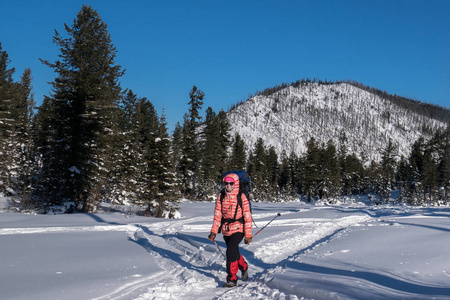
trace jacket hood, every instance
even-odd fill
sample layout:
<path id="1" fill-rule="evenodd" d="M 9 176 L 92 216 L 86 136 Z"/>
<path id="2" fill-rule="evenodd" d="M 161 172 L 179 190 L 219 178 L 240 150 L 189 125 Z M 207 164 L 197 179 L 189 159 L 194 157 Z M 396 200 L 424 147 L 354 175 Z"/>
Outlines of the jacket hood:
<path id="1" fill-rule="evenodd" d="M 234 173 L 230 173 L 225 176 L 222 181 L 225 182 L 225 178 L 233 178 L 234 182 L 234 190 L 227 194 L 232 195 L 237 195 L 239 192 L 239 177 L 238 175 Z"/>

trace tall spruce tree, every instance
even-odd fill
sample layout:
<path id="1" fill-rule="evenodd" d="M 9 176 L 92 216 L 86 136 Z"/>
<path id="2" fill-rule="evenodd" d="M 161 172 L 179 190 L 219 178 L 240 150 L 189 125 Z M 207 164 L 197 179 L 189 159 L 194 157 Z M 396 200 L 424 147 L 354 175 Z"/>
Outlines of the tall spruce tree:
<path id="1" fill-rule="evenodd" d="M 220 171 L 219 169 L 221 164 L 219 153 L 221 145 L 220 140 L 220 125 L 216 114 L 210 106 L 206 110 L 206 115 L 204 124 L 202 148 L 202 154 L 199 158 L 200 168 L 198 171 L 199 184 L 197 185 L 198 193 L 202 198 L 211 196 L 217 193 L 216 186 L 217 178 Z"/>
<path id="2" fill-rule="evenodd" d="M 32 204 L 29 200 L 29 196 L 31 191 L 30 184 L 34 162 L 34 158 L 32 150 L 31 127 L 32 110 L 34 103 L 33 96 L 31 93 L 31 69 L 26 69 L 21 78 L 20 82 L 13 82 L 12 75 L 16 72 L 14 68 L 9 69 L 8 65 L 10 62 L 7 52 L 3 50 L 0 43 L 0 193 L 8 195 L 15 194 L 21 196 L 22 208 L 27 208 L 23 206 L 27 201 L 27 206 Z"/>
<path id="3" fill-rule="evenodd" d="M 181 122 L 177 122 L 175 125 L 172 135 L 171 152 L 171 160 L 172 164 L 177 172 L 178 179 L 181 180 L 181 174 L 179 169 L 181 165 L 180 166 L 180 161 L 182 156 L 183 142 L 183 126 L 179 123 Z M 181 190 L 179 191 L 182 192 Z M 181 185 L 180 188 L 181 189 Z"/>
<path id="4" fill-rule="evenodd" d="M 136 129 L 139 124 L 136 119 L 138 106 L 140 100 L 136 94 L 134 94 L 132 90 L 128 90 L 121 102 L 120 108 L 120 116 L 118 122 L 120 129 L 115 136 L 118 150 L 117 157 L 113 160 L 115 164 L 111 178 L 110 200 L 122 204 L 137 203 L 143 188 L 139 178 L 142 168 L 141 164 L 142 154 L 140 141 Z"/>
<path id="5" fill-rule="evenodd" d="M 158 193 L 157 178 L 157 169 L 153 167 L 158 164 L 157 159 L 157 155 L 156 140 L 158 136 L 158 129 L 159 119 L 153 104 L 145 98 L 141 98 L 137 106 L 135 125 L 135 131 L 139 148 L 138 155 L 139 159 L 137 163 L 136 180 L 138 183 L 140 192 L 138 199 L 139 204 L 145 205 L 146 209 L 145 214 L 150 216 L 154 215 L 155 203 L 155 199 Z"/>
<path id="6" fill-rule="evenodd" d="M 440 156 L 439 151 L 441 139 L 439 131 L 435 136 L 426 143 L 426 145 L 423 157 L 423 167 L 422 180 L 421 184 L 423 189 L 424 195 L 424 201 L 429 202 L 433 202 L 435 197 L 438 183 L 438 176 L 439 178 L 438 169 L 438 161 Z"/>
<path id="7" fill-rule="evenodd" d="M 170 150 L 170 140 L 167 131 L 166 122 L 166 118 L 163 111 L 158 125 L 156 138 L 155 165 L 151 167 L 156 169 L 156 177 L 155 177 L 157 189 L 157 193 L 155 196 L 155 217 L 166 217 L 173 218 L 178 208 L 178 199 L 180 195 L 177 189 L 177 185 L 176 176 L 170 160 L 171 155 Z"/>
<path id="8" fill-rule="evenodd" d="M 201 121 L 200 111 L 203 105 L 204 93 L 194 85 L 189 94 L 190 100 L 188 103 L 189 107 L 189 113 L 185 116 L 183 125 L 182 138 L 183 141 L 182 154 L 179 165 L 179 169 L 181 176 L 183 194 L 187 197 L 196 197 L 196 178 L 197 164 L 199 157 L 199 150 L 196 146 L 198 142 L 198 138 L 197 131 Z"/>
<path id="9" fill-rule="evenodd" d="M 267 171 L 268 183 L 269 181 L 268 192 L 272 198 L 277 194 L 279 193 L 279 177 L 280 167 L 278 161 L 278 156 L 273 146 L 272 146 L 268 149 L 266 159 Z"/>
<path id="10" fill-rule="evenodd" d="M 228 171 L 228 163 L 230 155 L 231 139 L 230 130 L 231 132 L 231 126 L 228 118 L 226 113 L 222 110 L 217 114 L 216 118 L 219 125 L 219 135 L 218 137 L 220 144 L 217 155 L 218 155 L 218 170 L 216 174 L 216 178 L 220 181 L 222 176 L 224 172 Z"/>
<path id="11" fill-rule="evenodd" d="M 252 178 L 252 184 L 253 194 L 255 199 L 262 200 L 270 200 L 269 189 L 269 179 L 267 175 L 267 155 L 265 146 L 262 138 L 258 138 L 254 147 L 253 151 L 250 155 L 248 160 L 249 164 L 248 168 L 250 177 Z"/>
<path id="12" fill-rule="evenodd" d="M 3 50 L 0 43 L 0 194 L 10 194 L 12 191 L 12 184 L 11 175 L 9 169 L 13 165 L 12 156 L 12 150 L 11 140 L 13 133 L 14 120 L 13 117 L 13 104 L 14 106 L 13 97 L 13 81 L 12 76 L 15 72 L 15 68 L 9 68 L 10 59 L 6 51 Z"/>
<path id="13" fill-rule="evenodd" d="M 47 147 L 43 161 L 41 195 L 53 203 L 60 203 L 66 201 L 74 201 L 77 208 L 84 212 L 95 211 L 98 204 L 101 188 L 107 180 L 110 170 L 106 169 L 106 163 L 108 159 L 108 142 L 114 131 L 112 127 L 112 121 L 118 101 L 121 95 L 121 90 L 118 80 L 123 74 L 120 66 L 115 63 L 116 49 L 113 45 L 107 27 L 98 14 L 91 6 L 84 5 L 71 26 L 64 25 L 68 38 L 63 38 L 56 30 L 53 41 L 60 48 L 60 60 L 53 63 L 42 59 L 45 64 L 54 70 L 58 75 L 52 83 L 52 94 L 44 100 L 47 111 L 44 116 L 48 118 L 50 127 Z"/>
<path id="14" fill-rule="evenodd" d="M 312 201 L 314 196 L 318 196 L 319 187 L 323 179 L 320 173 L 320 157 L 321 153 L 320 148 L 315 139 L 311 138 L 307 143 L 307 152 L 305 156 L 303 164 L 303 168 L 301 172 L 302 176 L 301 183 L 302 181 L 302 191 L 307 195 L 308 201 Z"/>
<path id="15" fill-rule="evenodd" d="M 423 191 L 422 184 L 423 175 L 424 167 L 424 162 L 425 142 L 422 136 L 418 139 L 413 145 L 408 159 L 411 170 L 410 178 L 408 178 L 407 193 L 410 203 L 415 204 L 419 204 L 424 200 L 421 196 Z"/>
<path id="16" fill-rule="evenodd" d="M 22 197 L 22 207 L 25 208 L 34 205 L 31 200 L 31 180 L 36 167 L 34 149 L 32 138 L 32 127 L 33 109 L 35 104 L 34 100 L 34 96 L 31 92 L 32 90 L 31 79 L 32 81 L 31 69 L 27 68 L 24 72 L 19 83 L 16 85 L 15 100 L 16 119 L 15 132 L 15 139 L 14 148 L 16 152 L 16 160 L 15 164 L 17 168 L 14 173 L 17 174 L 15 185 L 15 190 L 17 190 Z"/>
<path id="17" fill-rule="evenodd" d="M 439 182 L 441 187 L 441 191 L 440 195 L 442 200 L 447 204 L 450 200 L 450 124 L 448 124 L 444 134 L 442 146 L 443 147 L 442 152 L 442 157 L 439 164 Z"/>
<path id="18" fill-rule="evenodd" d="M 231 170 L 244 170 L 246 167 L 246 154 L 245 143 L 244 141 L 239 134 L 240 133 L 236 133 L 234 139 L 232 143 L 232 150 L 230 159 L 229 168 Z"/>
<path id="19" fill-rule="evenodd" d="M 216 191 L 214 189 L 215 185 L 215 174 L 217 171 L 218 160 L 217 153 L 220 146 L 220 142 L 218 138 L 220 131 L 219 125 L 216 121 L 216 114 L 210 106 L 206 110 L 206 115 L 204 125 L 202 146 L 202 154 L 199 161 L 201 167 L 198 173 L 199 180 L 198 189 L 200 195 L 205 196 Z"/>
<path id="20" fill-rule="evenodd" d="M 321 150 L 321 153 L 319 163 L 319 167 L 321 178 L 322 185 L 319 189 L 319 198 L 330 197 L 335 197 L 339 195 L 341 191 L 340 173 L 339 162 L 336 148 L 332 140 L 330 140 L 325 148 Z"/>
<path id="21" fill-rule="evenodd" d="M 379 172 L 381 177 L 381 181 L 379 185 L 378 193 L 379 193 L 381 202 L 388 202 L 392 188 L 394 184 L 395 174 L 397 170 L 397 166 L 395 158 L 397 153 L 397 147 L 393 143 L 390 138 L 389 141 L 382 153 L 382 158 Z"/>
<path id="22" fill-rule="evenodd" d="M 284 150 L 283 151 L 281 158 L 280 170 L 279 177 L 279 181 L 278 183 L 280 190 L 282 196 L 289 196 L 291 191 L 291 185 L 290 185 L 292 181 L 291 174 L 290 166 L 289 162 L 289 158 Z"/>
<path id="23" fill-rule="evenodd" d="M 350 154 L 341 156 L 340 161 L 341 185 L 342 189 L 342 193 L 345 195 L 359 194 L 363 191 L 364 167 L 361 162 L 358 158 L 355 153 Z"/>

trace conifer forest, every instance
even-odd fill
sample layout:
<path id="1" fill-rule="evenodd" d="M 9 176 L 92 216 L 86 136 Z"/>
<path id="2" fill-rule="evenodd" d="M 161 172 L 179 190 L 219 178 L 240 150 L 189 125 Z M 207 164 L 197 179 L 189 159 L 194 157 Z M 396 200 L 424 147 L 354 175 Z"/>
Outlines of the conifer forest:
<path id="1" fill-rule="evenodd" d="M 405 109 L 438 119 L 447 125 L 439 128 L 424 128 L 430 135 L 412 140 L 408 155 L 397 156 L 395 140 L 390 139 L 379 152 L 380 160 L 369 160 L 356 153 L 346 152 L 344 139 L 338 146 L 331 138 L 326 144 L 313 137 L 307 140 L 305 153 L 279 151 L 267 144 L 262 132 L 254 144 L 248 144 L 243 136 L 233 130 L 226 111 L 215 112 L 207 103 L 207 95 L 195 84 L 186 96 L 189 109 L 173 131 L 169 134 L 164 112 L 157 112 L 150 100 L 119 84 L 125 68 L 115 63 L 116 50 L 105 24 L 95 9 L 85 5 L 63 34 L 56 31 L 52 41 L 59 50 L 58 61 L 40 60 L 57 74 L 51 84 L 51 91 L 37 108 L 32 91 L 32 69 L 26 69 L 18 81 L 12 80 L 16 70 L 10 63 L 7 50 L 0 45 L 0 195 L 13 199 L 17 210 L 45 212 L 62 206 L 65 212 L 95 212 L 103 202 L 138 208 L 143 215 L 159 217 L 174 217 L 180 199 L 215 201 L 219 190 L 222 174 L 230 170 L 247 170 L 251 177 L 253 201 L 279 201 L 301 199 L 308 201 L 327 199 L 330 203 L 345 196 L 365 194 L 372 195 L 374 203 L 387 203 L 393 190 L 399 191 L 395 201 L 416 205 L 422 204 L 439 205 L 450 203 L 450 114 L 448 109 L 424 105 L 411 100 L 382 94 Z M 270 95 L 287 87 L 308 84 L 326 85 L 331 83 L 308 79 L 265 90 L 257 95 Z M 378 94 L 383 93 L 348 80 L 347 83 Z"/>

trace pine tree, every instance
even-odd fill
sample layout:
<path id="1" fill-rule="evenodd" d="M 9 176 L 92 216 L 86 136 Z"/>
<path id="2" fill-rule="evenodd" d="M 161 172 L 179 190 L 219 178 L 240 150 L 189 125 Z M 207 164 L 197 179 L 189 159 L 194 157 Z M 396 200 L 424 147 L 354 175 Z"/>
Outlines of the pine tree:
<path id="1" fill-rule="evenodd" d="M 151 167 L 156 169 L 156 179 L 157 193 L 155 199 L 155 217 L 165 217 L 174 218 L 178 207 L 178 199 L 180 194 L 177 190 L 177 182 L 175 173 L 170 161 L 170 140 L 167 132 L 165 115 L 163 113 L 160 119 L 156 140 L 156 150 L 155 152 L 157 164 Z"/>
<path id="2" fill-rule="evenodd" d="M 121 102 L 118 120 L 117 120 L 119 128 L 115 135 L 116 154 L 112 161 L 115 162 L 110 179 L 110 192 L 108 196 L 111 201 L 121 204 L 127 204 L 138 203 L 143 188 L 139 180 L 139 175 L 142 171 L 141 164 L 142 154 L 140 141 L 136 129 L 139 125 L 136 118 L 138 106 L 141 100 L 132 90 L 128 90 Z"/>
<path id="3" fill-rule="evenodd" d="M 230 159 L 229 168 L 231 170 L 244 170 L 246 167 L 246 154 L 245 143 L 244 141 L 239 134 L 237 132 L 232 143 L 232 150 Z"/>
<path id="4" fill-rule="evenodd" d="M 99 196 L 110 172 L 105 165 L 108 159 L 108 144 L 110 136 L 114 134 L 113 121 L 121 91 L 118 80 L 123 74 L 120 66 L 115 64 L 116 49 L 113 45 L 105 23 L 101 19 L 98 13 L 89 6 L 84 5 L 71 26 L 64 26 L 69 38 L 64 38 L 56 31 L 53 42 L 61 49 L 60 60 L 53 63 L 43 60 L 45 64 L 54 70 L 59 75 L 52 84 L 53 88 L 53 94 L 45 99 L 47 111 L 44 116 L 50 118 L 48 122 L 51 128 L 50 134 L 47 138 L 49 142 L 43 160 L 42 177 L 41 196 L 47 198 L 53 203 L 59 203 L 72 200 L 81 211 L 95 211 L 99 201 Z"/>
<path id="5" fill-rule="evenodd" d="M 185 115 L 184 119 L 182 135 L 183 145 L 182 150 L 182 154 L 179 165 L 180 176 L 182 181 L 182 188 L 183 194 L 187 197 L 196 197 L 196 178 L 197 164 L 199 157 L 198 149 L 196 146 L 198 142 L 197 135 L 197 131 L 201 120 L 200 111 L 203 105 L 204 93 L 194 85 L 189 94 L 190 100 L 188 104 L 189 106 L 189 114 Z"/>
<path id="6" fill-rule="evenodd" d="M 289 156 L 289 166 L 291 174 L 291 196 L 295 196 L 302 192 L 302 171 L 304 167 L 304 163 L 302 159 L 297 156 L 294 151 L 291 151 L 291 153 Z"/>
<path id="7" fill-rule="evenodd" d="M 321 153 L 319 163 L 319 167 L 321 174 L 322 187 L 319 190 L 319 197 L 321 198 L 330 196 L 335 197 L 340 194 L 341 188 L 339 162 L 336 148 L 333 142 L 330 140 L 328 143 L 326 148 L 321 150 L 322 154 Z"/>
<path id="8" fill-rule="evenodd" d="M 438 183 L 439 172 L 438 167 L 439 163 L 438 160 L 441 155 L 439 151 L 441 147 L 440 144 L 442 139 L 441 132 L 437 132 L 434 137 L 430 139 L 426 145 L 423 157 L 422 187 L 424 192 L 424 201 L 433 202 L 435 196 Z M 428 199 L 425 198 L 428 196 Z"/>
<path id="9" fill-rule="evenodd" d="M 268 188 L 268 192 L 271 196 L 272 198 L 277 194 L 279 193 L 279 184 L 278 186 L 280 167 L 278 161 L 278 156 L 276 152 L 274 147 L 273 146 L 268 149 L 266 160 L 267 168 L 267 175 L 269 184 Z"/>
<path id="10" fill-rule="evenodd" d="M 380 170 L 381 180 L 378 192 L 380 196 L 380 202 L 388 202 L 394 182 L 396 170 L 396 163 L 395 156 L 397 151 L 397 147 L 393 143 L 390 138 L 386 147 L 382 153 L 382 158 L 380 166 Z"/>
<path id="11" fill-rule="evenodd" d="M 200 169 L 198 171 L 199 184 L 197 186 L 198 193 L 201 198 L 217 193 L 216 188 L 217 178 L 220 173 L 219 169 L 221 164 L 219 153 L 221 145 L 220 140 L 220 125 L 216 114 L 210 106 L 206 110 L 206 115 L 204 124 L 203 139 L 201 146 L 202 150 L 202 154 L 199 158 Z"/>
<path id="12" fill-rule="evenodd" d="M 281 196 L 289 196 L 291 193 L 291 182 L 292 182 L 290 165 L 289 161 L 289 157 L 287 157 L 286 152 L 283 150 L 280 167 L 279 181 L 278 183 L 280 190 Z"/>
<path id="13" fill-rule="evenodd" d="M 361 194 L 363 191 L 364 168 L 361 162 L 358 158 L 355 153 L 348 155 L 344 155 L 344 157 L 341 157 L 340 162 L 342 184 L 342 191 L 344 195 Z"/>
<path id="14" fill-rule="evenodd" d="M 269 181 L 267 175 L 267 155 L 263 139 L 259 137 L 250 156 L 247 162 L 249 162 L 248 171 L 252 179 L 252 184 L 253 194 L 255 199 L 262 200 L 270 200 L 269 191 Z"/>
<path id="15" fill-rule="evenodd" d="M 219 134 L 218 138 L 220 142 L 220 146 L 217 154 L 219 158 L 218 165 L 218 179 L 220 180 L 221 175 L 226 171 L 227 167 L 227 162 L 229 159 L 229 150 L 231 146 L 231 134 L 230 136 L 231 126 L 227 116 L 225 112 L 221 110 L 216 117 L 217 121 L 219 124 Z"/>
<path id="16" fill-rule="evenodd" d="M 11 138 L 13 134 L 13 125 L 14 121 L 13 116 L 13 82 L 12 75 L 16 72 L 14 68 L 9 69 L 8 66 L 10 62 L 9 57 L 5 50 L 4 52 L 0 43 L 0 194 L 11 194 L 13 191 L 11 175 L 9 169 L 13 165 L 12 154 Z"/>
<path id="17" fill-rule="evenodd" d="M 34 148 L 32 138 L 32 123 L 34 103 L 34 96 L 31 92 L 32 88 L 31 82 L 32 78 L 30 69 L 26 69 L 21 78 L 20 83 L 16 85 L 15 109 L 16 113 L 16 117 L 15 134 L 16 138 L 13 144 L 16 152 L 16 160 L 15 164 L 18 168 L 14 171 L 17 175 L 17 179 L 15 183 L 15 190 L 19 191 L 22 198 L 22 208 L 33 207 L 34 205 L 31 199 L 31 180 L 36 168 Z"/>
<path id="18" fill-rule="evenodd" d="M 27 208 L 33 205 L 30 196 L 31 190 L 30 186 L 34 163 L 34 158 L 32 141 L 31 136 L 31 126 L 32 110 L 34 103 L 33 95 L 31 93 L 31 69 L 26 69 L 21 78 L 20 82 L 13 82 L 12 76 L 15 70 L 14 68 L 8 69 L 9 60 L 7 52 L 2 50 L 0 43 L 0 147 L 0 193 L 10 195 L 14 194 L 21 197 L 22 208 Z"/>
<path id="19" fill-rule="evenodd" d="M 307 195 L 308 201 L 312 201 L 313 197 L 318 196 L 318 189 L 321 183 L 322 179 L 320 175 L 320 170 L 319 166 L 320 156 L 321 151 L 314 138 L 311 138 L 307 144 L 307 153 L 306 153 L 301 174 L 302 174 L 302 191 Z"/>
<path id="20" fill-rule="evenodd" d="M 442 154 L 440 160 L 439 167 L 439 183 L 441 187 L 441 191 L 440 196 L 444 203 L 448 204 L 450 197 L 450 125 L 447 125 L 444 135 L 442 145 Z"/>
<path id="21" fill-rule="evenodd" d="M 172 134 L 171 153 L 171 161 L 173 166 L 175 166 L 179 178 L 181 181 L 181 175 L 178 169 L 180 166 L 180 161 L 182 156 L 183 142 L 183 126 L 179 123 L 181 122 L 177 122 L 175 125 L 174 130 Z"/>
<path id="22" fill-rule="evenodd" d="M 409 199 L 412 204 L 420 204 L 423 200 L 422 194 L 423 194 L 422 182 L 424 169 L 424 163 L 425 141 L 421 136 L 413 145 L 408 159 L 411 170 L 410 178 L 408 178 L 408 189 L 407 193 Z"/>
<path id="23" fill-rule="evenodd" d="M 396 181 L 398 185 L 399 193 L 399 197 L 398 201 L 401 203 L 405 201 L 407 197 L 408 186 L 409 180 L 412 176 L 412 170 L 406 158 L 402 155 L 399 162 L 396 177 Z"/>
<path id="24" fill-rule="evenodd" d="M 147 206 L 146 207 L 145 215 L 154 215 L 155 204 L 155 199 L 158 194 L 158 187 L 157 182 L 158 170 L 153 167 L 158 165 L 157 159 L 158 153 L 156 142 L 158 135 L 159 118 L 152 103 L 145 98 L 141 98 L 137 107 L 135 124 L 137 125 L 134 129 L 137 137 L 138 148 L 139 150 L 138 155 L 140 159 L 137 163 L 136 180 L 140 187 L 138 190 L 141 191 L 138 197 L 139 204 Z"/>

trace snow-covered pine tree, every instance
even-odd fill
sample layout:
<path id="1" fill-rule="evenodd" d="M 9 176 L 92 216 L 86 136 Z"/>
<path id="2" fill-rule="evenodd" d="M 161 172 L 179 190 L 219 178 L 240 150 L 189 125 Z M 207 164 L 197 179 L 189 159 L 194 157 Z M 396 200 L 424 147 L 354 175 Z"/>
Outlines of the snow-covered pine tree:
<path id="1" fill-rule="evenodd" d="M 272 198 L 279 193 L 279 179 L 280 167 L 278 161 L 278 156 L 273 146 L 272 146 L 268 149 L 266 158 L 267 157 L 266 161 L 267 167 L 267 175 L 269 183 L 268 187 L 268 191 L 267 191 Z"/>
<path id="2" fill-rule="evenodd" d="M 331 139 L 327 144 L 326 148 L 321 150 L 322 155 L 320 156 L 319 167 L 320 172 L 322 179 L 322 185 L 319 191 L 319 198 L 332 198 L 341 195 L 341 181 L 338 156 L 336 147 Z"/>
<path id="3" fill-rule="evenodd" d="M 443 144 L 443 154 L 440 165 L 441 183 L 442 191 L 442 198 L 445 202 L 445 204 L 448 204 L 450 200 L 450 123 L 445 132 L 445 136 Z"/>
<path id="4" fill-rule="evenodd" d="M 217 114 L 216 119 L 219 124 L 220 132 L 218 138 L 220 142 L 220 146 L 218 150 L 218 172 L 219 178 L 227 169 L 227 163 L 229 159 L 229 149 L 231 145 L 231 134 L 230 136 L 231 126 L 229 120 L 225 112 L 222 110 Z M 244 158 L 245 160 L 245 155 Z"/>
<path id="5" fill-rule="evenodd" d="M 116 135 L 116 142 L 119 151 L 117 157 L 111 184 L 111 197 L 110 199 L 113 203 L 124 204 L 138 203 L 138 199 L 143 193 L 143 187 L 140 181 L 140 177 L 144 167 L 141 165 L 142 157 L 141 145 L 137 130 L 139 124 L 136 118 L 137 112 L 137 106 L 140 101 L 138 97 L 132 90 L 128 90 L 126 94 L 123 98 L 120 106 L 119 131 Z"/>
<path id="6" fill-rule="evenodd" d="M 0 193 L 10 195 L 19 195 L 24 206 L 21 208 L 26 208 L 33 205 L 30 199 L 30 195 L 31 191 L 30 184 L 34 163 L 34 158 L 32 149 L 31 130 L 31 126 L 32 108 L 34 104 L 33 97 L 31 93 L 31 69 L 26 69 L 21 78 L 20 82 L 13 82 L 12 76 L 15 70 L 7 68 L 10 62 L 7 52 L 3 50 L 0 43 Z"/>
<path id="7" fill-rule="evenodd" d="M 203 125 L 203 136 L 201 146 L 201 151 L 202 155 L 199 156 L 199 165 L 198 172 L 199 182 L 197 186 L 197 193 L 201 199 L 202 198 L 210 197 L 215 199 L 217 192 L 217 185 L 220 181 L 221 176 L 225 173 L 226 165 L 228 158 L 228 150 L 230 146 L 230 133 L 229 135 L 230 126 L 226 114 L 222 111 L 218 114 L 215 113 L 211 107 L 207 107 L 205 121 Z"/>
<path id="8" fill-rule="evenodd" d="M 341 152 L 340 156 L 341 190 L 344 195 L 349 195 L 358 194 L 363 192 L 362 185 L 363 187 L 364 172 L 364 168 L 361 162 L 357 157 L 355 153 L 346 155 L 345 152 Z"/>
<path id="9" fill-rule="evenodd" d="M 78 209 L 85 212 L 95 211 L 99 201 L 99 194 L 109 172 L 105 167 L 107 155 L 109 136 L 113 132 L 111 119 L 120 96 L 121 90 L 118 80 L 123 74 L 120 66 L 115 64 L 116 49 L 112 43 L 106 24 L 101 19 L 97 11 L 87 5 L 83 5 L 72 26 L 64 26 L 69 38 L 64 38 L 56 31 L 53 42 L 61 49 L 60 60 L 53 63 L 43 60 L 45 64 L 54 70 L 59 75 L 52 84 L 53 90 L 51 96 L 46 98 L 50 120 L 51 128 L 48 145 L 49 149 L 45 152 L 48 156 L 43 158 L 43 178 L 41 182 L 46 183 L 43 189 L 43 196 L 49 196 L 53 203 L 69 201 L 74 201 Z"/>
<path id="10" fill-rule="evenodd" d="M 197 164 L 199 157 L 199 150 L 196 146 L 198 141 L 197 134 L 197 130 L 202 119 L 200 115 L 200 111 L 203 105 L 204 93 L 194 85 L 189 94 L 190 100 L 188 103 L 189 107 L 189 113 L 185 115 L 184 120 L 182 134 L 182 151 L 178 169 L 179 171 L 182 184 L 182 193 L 187 197 L 196 197 L 196 178 Z"/>
<path id="11" fill-rule="evenodd" d="M 157 193 L 155 199 L 155 217 L 165 217 L 174 218 L 178 209 L 178 200 L 180 196 L 175 170 L 172 165 L 170 159 L 171 155 L 170 150 L 170 140 L 167 131 L 165 114 L 163 112 L 160 118 L 156 139 L 156 149 L 155 153 L 156 159 L 156 163 L 153 167 L 156 171 L 156 179 Z"/>
<path id="12" fill-rule="evenodd" d="M 31 197 L 32 190 L 31 185 L 32 177 L 36 169 L 36 160 L 32 138 L 32 121 L 34 104 L 34 96 L 31 92 L 32 88 L 31 82 L 32 78 L 31 73 L 31 69 L 27 68 L 24 72 L 21 78 L 20 83 L 16 84 L 15 99 L 15 106 L 16 116 L 14 117 L 16 121 L 15 130 L 15 143 L 13 143 L 16 153 L 15 158 L 16 162 L 13 164 L 18 167 L 15 171 L 16 177 L 14 189 L 16 190 L 21 197 L 21 207 L 24 209 L 35 207 Z"/>
<path id="13" fill-rule="evenodd" d="M 319 163 L 320 159 L 320 150 L 319 146 L 314 138 L 311 138 L 307 143 L 307 152 L 304 158 L 303 167 L 301 172 L 302 192 L 308 197 L 308 201 L 312 201 L 314 196 L 318 196 L 318 189 L 322 179 L 320 175 Z"/>
<path id="14" fill-rule="evenodd" d="M 3 50 L 3 49 L 0 43 L 0 194 L 5 194 L 10 195 L 13 191 L 12 175 L 9 168 L 14 167 L 12 140 L 14 133 L 13 127 L 14 127 L 13 111 L 14 101 L 14 96 L 13 87 L 14 85 L 12 77 L 15 71 L 15 69 L 8 66 L 10 62 L 7 52 Z"/>
<path id="15" fill-rule="evenodd" d="M 155 109 L 152 103 L 147 98 L 141 98 L 137 106 L 134 130 L 136 138 L 135 142 L 139 145 L 137 150 L 139 159 L 136 163 L 136 168 L 135 172 L 138 192 L 137 199 L 137 203 L 146 207 L 145 214 L 148 215 L 154 215 L 155 199 L 158 193 L 157 176 L 158 176 L 156 166 L 159 164 L 157 160 L 158 152 L 156 145 L 158 134 L 158 130 L 159 120 Z"/>
<path id="16" fill-rule="evenodd" d="M 246 156 L 247 156 L 246 152 L 245 143 L 244 141 L 239 134 L 240 133 L 236 133 L 232 143 L 232 151 L 230 156 L 229 169 L 232 170 L 244 170 L 246 167 Z"/>
<path id="17" fill-rule="evenodd" d="M 268 190 L 269 188 L 269 181 L 267 175 L 267 155 L 263 139 L 259 137 L 253 149 L 249 156 L 248 162 L 249 164 L 247 168 L 252 179 L 252 188 L 255 199 L 266 200 L 272 200 L 269 196 Z"/>
<path id="18" fill-rule="evenodd" d="M 216 114 L 210 106 L 206 110 L 205 121 L 203 125 L 203 137 L 201 145 L 201 151 L 202 155 L 199 158 L 200 168 L 198 168 L 198 176 L 197 193 L 200 198 L 206 198 L 210 196 L 214 197 L 213 195 L 217 194 L 217 180 L 220 175 L 221 157 L 220 157 L 219 153 L 221 145 L 220 138 L 220 125 Z"/>
<path id="19" fill-rule="evenodd" d="M 380 179 L 381 179 L 378 192 L 380 196 L 380 201 L 387 203 L 389 200 L 393 185 L 394 185 L 395 173 L 397 170 L 397 163 L 396 159 L 397 151 L 397 147 L 393 143 L 390 138 L 386 147 L 382 153 L 382 160 L 381 160 L 379 173 L 381 174 Z"/>
<path id="20" fill-rule="evenodd" d="M 181 180 L 181 173 L 179 172 L 180 162 L 182 156 L 183 142 L 183 126 L 179 123 L 181 122 L 177 122 L 174 129 L 172 134 L 171 151 L 171 161 L 173 166 L 175 166 L 175 171 L 177 172 L 179 180 Z M 181 185 L 180 188 L 181 190 Z"/>

